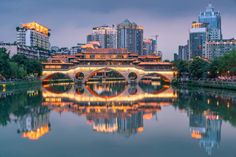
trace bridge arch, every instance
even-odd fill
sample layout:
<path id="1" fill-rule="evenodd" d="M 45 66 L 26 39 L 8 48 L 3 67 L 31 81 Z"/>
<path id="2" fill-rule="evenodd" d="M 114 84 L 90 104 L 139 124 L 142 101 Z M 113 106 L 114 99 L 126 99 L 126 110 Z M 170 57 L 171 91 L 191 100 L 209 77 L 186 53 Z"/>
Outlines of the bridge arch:
<path id="1" fill-rule="evenodd" d="M 43 83 L 51 81 L 53 78 L 54 77 L 58 75 L 58 76 L 62 75 L 60 76 L 64 76 L 72 81 L 75 79 L 73 78 L 69 75 L 65 74 L 66 73 L 54 72 L 56 73 L 52 73 L 47 75 L 43 78 L 42 77 L 42 82 L 45 82 Z"/>
<path id="2" fill-rule="evenodd" d="M 86 75 L 82 72 L 77 72 L 75 75 L 75 79 L 80 80 L 84 80 L 85 76 Z"/>
<path id="3" fill-rule="evenodd" d="M 127 79 L 128 76 L 127 76 L 123 73 L 116 70 L 117 69 L 110 68 L 104 67 L 106 68 L 101 68 L 94 71 L 92 71 L 88 73 L 87 74 L 85 77 L 85 82 L 89 81 L 89 79 L 96 75 L 98 73 L 104 71 L 112 71 L 118 74 L 122 77 L 123 77 L 125 81 L 128 81 L 128 77 Z"/>
<path id="4" fill-rule="evenodd" d="M 140 77 L 139 82 L 145 79 L 148 79 L 149 76 L 151 79 L 151 76 L 153 80 L 154 79 L 156 78 L 152 76 L 155 76 L 156 74 L 156 77 L 160 77 L 160 80 L 164 81 L 166 83 L 170 83 L 171 81 L 169 78 L 157 72 L 152 72 L 154 73 L 144 74 L 144 75 Z"/>
<path id="5" fill-rule="evenodd" d="M 128 76 L 128 79 L 132 81 L 138 80 L 137 79 L 138 77 L 136 73 L 134 72 L 130 72 Z"/>

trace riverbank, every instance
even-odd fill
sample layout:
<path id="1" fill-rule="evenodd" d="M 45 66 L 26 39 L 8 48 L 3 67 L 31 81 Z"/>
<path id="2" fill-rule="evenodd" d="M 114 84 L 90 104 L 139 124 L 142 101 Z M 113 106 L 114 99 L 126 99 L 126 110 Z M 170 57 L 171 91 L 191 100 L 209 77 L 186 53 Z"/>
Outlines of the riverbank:
<path id="1" fill-rule="evenodd" d="M 36 80 L 30 81 L 23 80 L 21 81 L 14 81 L 0 82 L 0 92 L 4 92 L 4 91 L 17 89 L 22 88 L 38 87 L 42 86 L 41 85 L 41 81 L 40 80 Z"/>
<path id="2" fill-rule="evenodd" d="M 219 89 L 236 90 L 236 82 L 220 81 L 215 81 L 199 80 L 193 80 L 189 81 L 184 81 L 180 82 L 180 80 L 178 83 L 178 81 L 174 83 L 174 85 L 178 86 L 182 86 L 199 87 L 210 88 Z"/>

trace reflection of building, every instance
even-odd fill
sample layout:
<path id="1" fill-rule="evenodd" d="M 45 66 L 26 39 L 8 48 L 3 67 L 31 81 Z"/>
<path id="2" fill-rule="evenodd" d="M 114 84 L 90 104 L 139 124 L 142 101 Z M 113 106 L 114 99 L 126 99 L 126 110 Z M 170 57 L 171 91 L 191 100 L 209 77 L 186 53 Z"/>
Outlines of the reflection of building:
<path id="1" fill-rule="evenodd" d="M 216 115 L 211 113 L 207 113 L 207 112 L 203 114 L 198 114 L 190 113 L 190 129 L 192 134 L 192 138 L 199 140 L 200 146 L 204 147 L 206 151 L 209 155 L 211 155 L 213 150 L 215 147 L 219 147 L 221 139 L 221 128 L 222 120 Z"/>
<path id="2" fill-rule="evenodd" d="M 92 117 L 89 117 L 89 120 L 94 122 L 92 122 L 93 124 L 92 123 L 93 127 L 93 130 L 97 132 L 108 133 L 113 133 L 117 132 L 118 128 L 117 119 L 115 118 L 106 119 L 104 118 L 100 118 L 92 119 Z"/>
<path id="3" fill-rule="evenodd" d="M 18 121 L 18 129 L 21 134 L 22 132 L 22 137 L 25 138 L 27 138 L 31 140 L 37 140 L 41 137 L 48 133 L 50 129 L 49 117 L 49 113 L 48 110 L 44 109 L 37 108 L 36 110 L 19 118 L 17 121 Z"/>
<path id="4" fill-rule="evenodd" d="M 118 120 L 118 133 L 123 135 L 126 136 L 130 136 L 130 135 L 143 132 L 144 128 L 143 121 L 143 112 L 141 112 L 143 111 L 139 112 L 129 115 L 131 116 L 125 117 L 119 117 Z"/>
<path id="5" fill-rule="evenodd" d="M 125 21 L 117 25 L 117 28 L 118 48 L 126 48 L 131 52 L 135 52 L 141 55 L 143 50 L 143 32 L 144 28 L 142 26 L 138 26 L 136 23 L 132 23 L 128 20 L 125 20 Z"/>

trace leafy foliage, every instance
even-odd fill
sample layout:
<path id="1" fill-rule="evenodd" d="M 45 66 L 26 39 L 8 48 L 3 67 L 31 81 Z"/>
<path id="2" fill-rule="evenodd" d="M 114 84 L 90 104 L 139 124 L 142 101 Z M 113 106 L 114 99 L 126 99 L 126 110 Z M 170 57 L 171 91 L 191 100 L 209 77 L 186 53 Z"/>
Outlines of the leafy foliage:
<path id="1" fill-rule="evenodd" d="M 0 48 L 0 75 L 5 78 L 8 79 L 23 79 L 30 76 L 34 76 L 36 77 L 40 76 L 42 72 L 42 68 L 41 63 L 37 60 L 29 59 L 23 55 L 18 55 L 20 54 L 15 55 L 11 58 L 10 59 L 9 55 L 4 48 Z"/>
<path id="2" fill-rule="evenodd" d="M 218 76 L 222 76 L 231 74 L 234 75 L 236 74 L 236 50 L 221 56 L 223 57 L 216 58 L 210 62 L 201 58 L 197 57 L 190 61 L 175 61 L 176 68 L 177 68 L 179 73 L 179 77 L 181 77 L 183 73 L 188 73 L 189 75 L 192 79 L 207 78 L 215 78 Z"/>

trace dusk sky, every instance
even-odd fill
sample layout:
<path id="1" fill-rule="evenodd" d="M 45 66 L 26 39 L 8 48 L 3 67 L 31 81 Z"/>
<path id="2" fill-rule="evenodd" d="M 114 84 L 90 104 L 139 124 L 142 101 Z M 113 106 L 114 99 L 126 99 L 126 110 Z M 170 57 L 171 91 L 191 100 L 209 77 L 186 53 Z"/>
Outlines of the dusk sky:
<path id="1" fill-rule="evenodd" d="M 188 32 L 192 21 L 196 20 L 200 12 L 205 9 L 209 2 L 208 0 L 36 0 L 1 0 L 0 11 L 0 41 L 8 42 L 12 42 L 16 40 L 16 33 L 15 28 L 20 24 L 35 21 L 52 29 L 51 34 L 51 45 L 60 47 L 67 46 L 73 46 L 80 42 L 86 42 L 86 34 L 91 32 L 92 27 L 107 24 L 109 25 L 121 23 L 124 19 L 129 19 L 129 20 L 145 27 L 144 33 L 144 37 L 148 38 L 156 34 L 160 35 L 158 49 L 164 52 L 164 58 L 173 59 L 173 52 L 177 52 L 179 44 L 185 44 L 188 37 Z M 222 13 L 222 26 L 224 38 L 231 38 L 236 37 L 236 0 L 212 0 L 213 6 Z"/>

